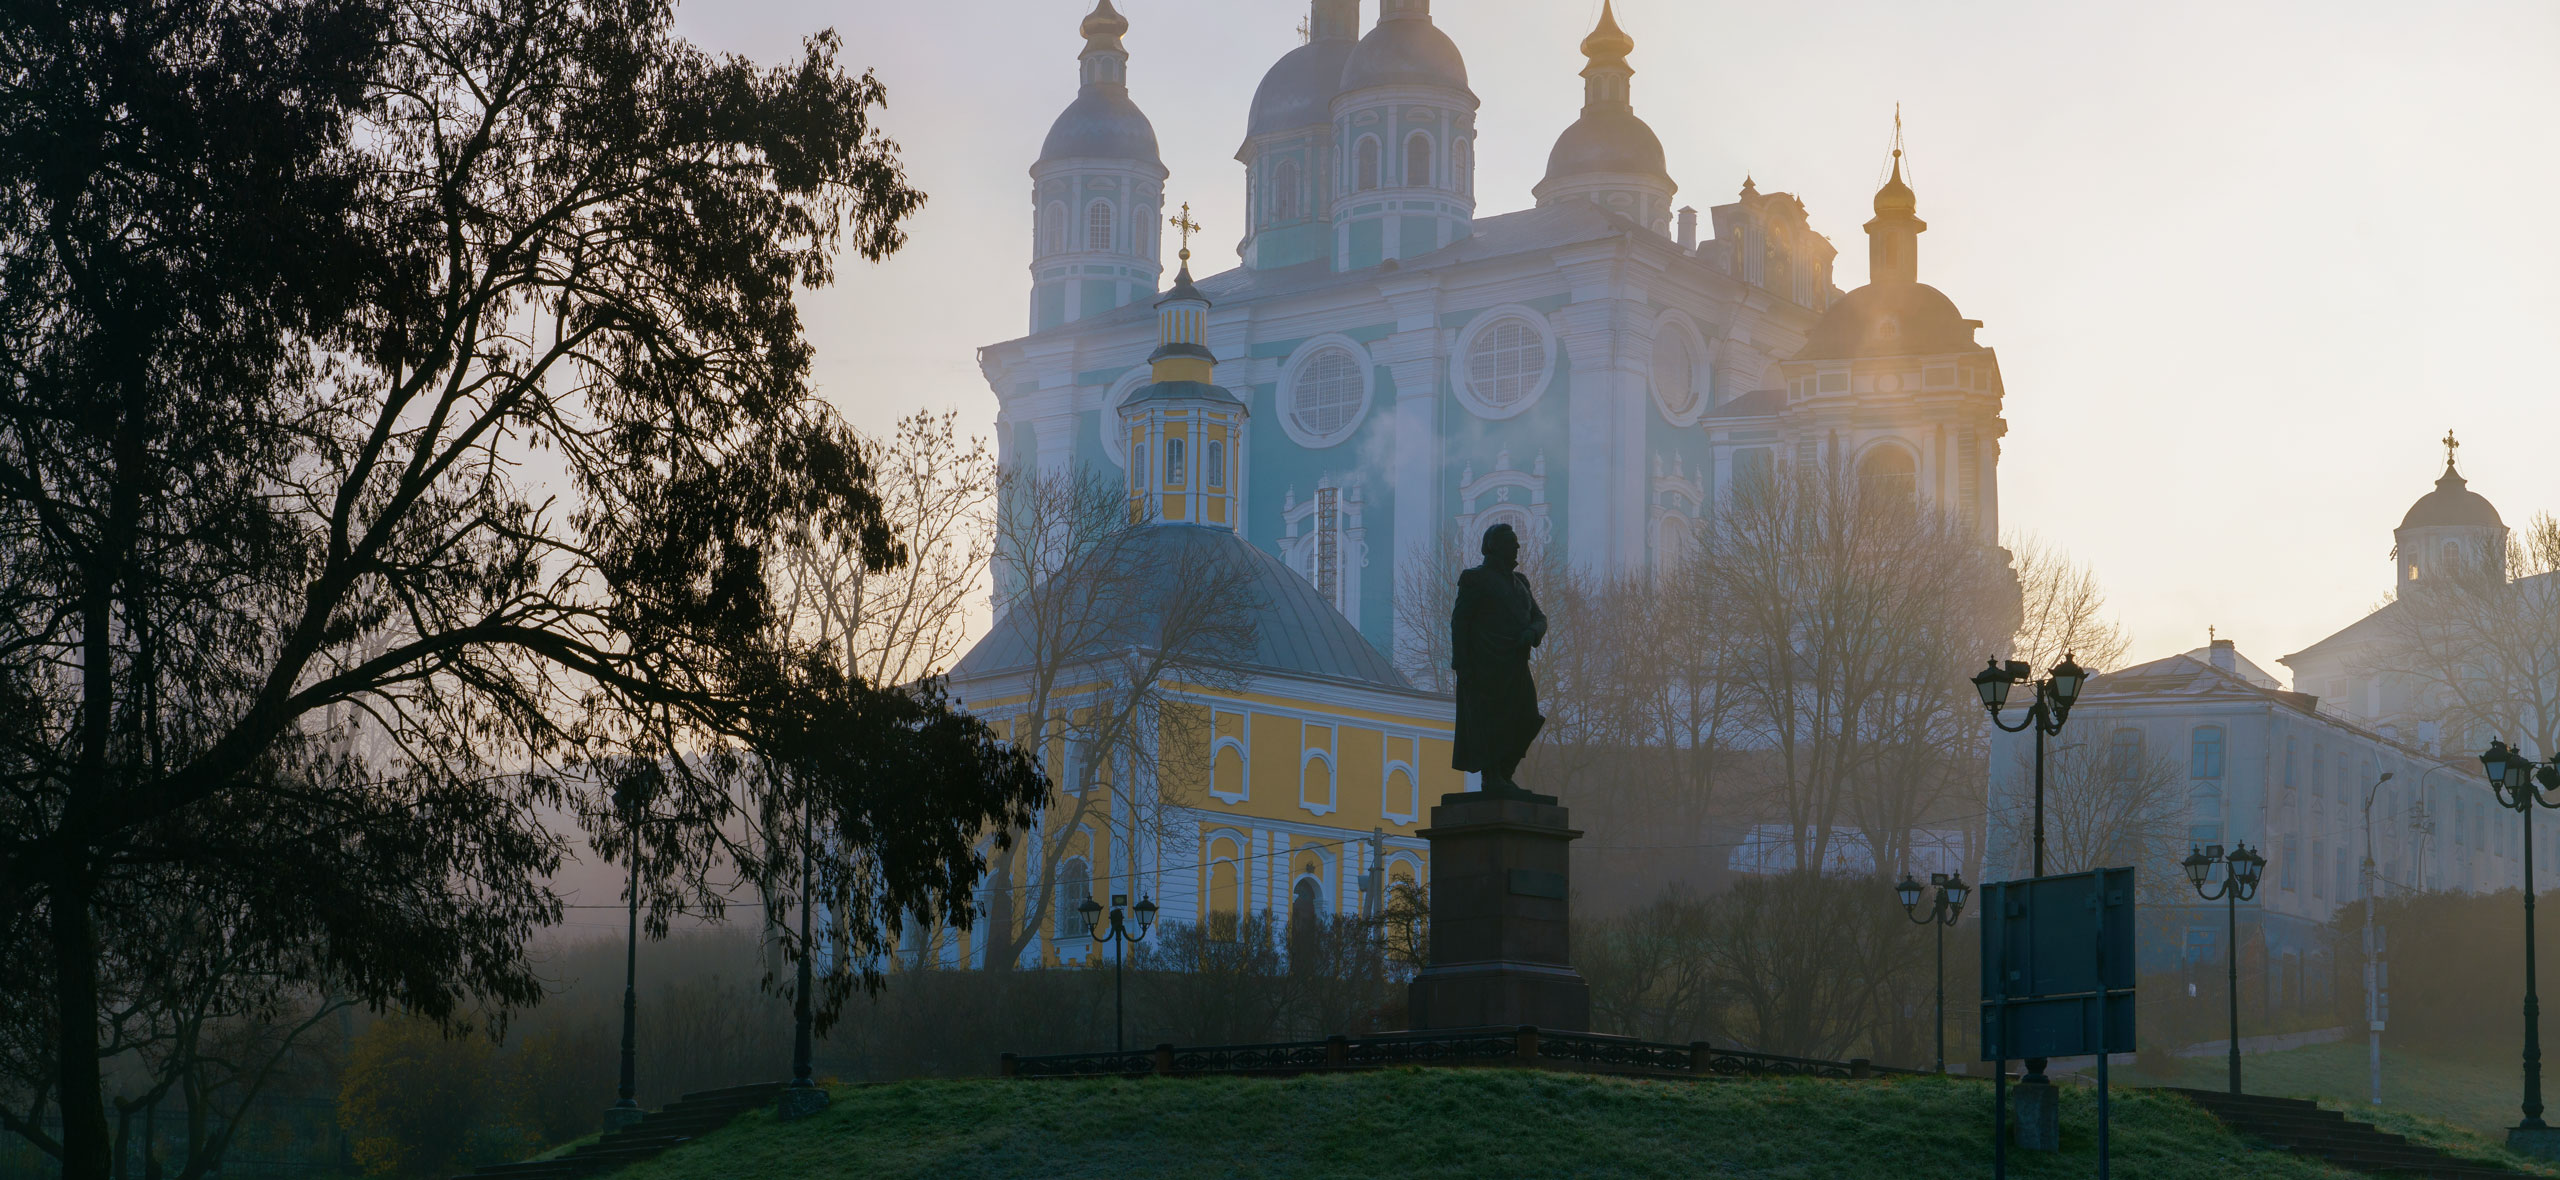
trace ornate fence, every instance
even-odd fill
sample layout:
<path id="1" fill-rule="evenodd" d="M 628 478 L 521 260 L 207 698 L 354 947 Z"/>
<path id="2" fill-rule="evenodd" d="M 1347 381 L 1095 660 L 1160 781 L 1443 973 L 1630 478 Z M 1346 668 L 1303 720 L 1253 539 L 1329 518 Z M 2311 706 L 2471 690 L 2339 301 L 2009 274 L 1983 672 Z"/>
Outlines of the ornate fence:
<path id="1" fill-rule="evenodd" d="M 1030 1079 L 1108 1076 L 1279 1075 L 1413 1065 L 1442 1066 L 1509 1066 L 1670 1078 L 1759 1077 L 1814 1077 L 1848 1079 L 1927 1072 L 1873 1066 L 1864 1059 L 1833 1062 L 1715 1047 L 1704 1041 L 1681 1045 L 1586 1033 L 1546 1031 L 1525 1025 L 1513 1031 L 1416 1032 L 1267 1044 L 1188 1047 L 1160 1045 L 1149 1051 L 1032 1056 L 1002 1055 L 999 1076 Z"/>

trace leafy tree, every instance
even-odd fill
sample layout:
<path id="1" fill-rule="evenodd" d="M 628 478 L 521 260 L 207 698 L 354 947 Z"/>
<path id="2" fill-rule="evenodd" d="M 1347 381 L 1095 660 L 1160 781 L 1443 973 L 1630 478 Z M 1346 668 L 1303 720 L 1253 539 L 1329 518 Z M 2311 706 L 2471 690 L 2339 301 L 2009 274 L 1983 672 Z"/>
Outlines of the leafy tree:
<path id="1" fill-rule="evenodd" d="M 895 691 L 856 677 L 778 627 L 767 557 L 787 536 L 823 536 L 882 571 L 904 560 L 856 438 L 812 396 L 794 290 L 831 282 L 839 249 L 885 257 L 921 200 L 871 120 L 884 89 L 839 67 L 831 33 L 781 69 L 706 55 L 672 37 L 666 0 L 549 5 L 509 0 L 31 0 L 0 7 L 0 943 L 9 1014 L 51 1034 L 12 1045 L 49 1059 L 66 1176 L 95 1180 L 111 1170 L 102 1077 L 111 994 L 138 957 L 156 882 L 173 873 L 227 906 L 222 946 L 262 949 L 280 989 L 323 978 L 340 995 L 445 1022 L 539 998 L 524 937 L 561 913 L 543 882 L 566 845 L 540 821 L 547 809 L 604 813 L 600 784 L 562 770 L 608 755 L 655 760 L 668 778 L 640 847 L 656 923 L 680 906 L 718 912 L 715 862 L 765 888 L 851 889 L 856 964 L 872 963 L 882 912 L 965 913 L 985 830 L 1019 831 L 1046 790 L 1035 767 L 922 685 Z M 837 852 L 803 883 L 797 852 L 821 839 Z M 831 975 L 829 1008 L 872 976 Z"/>

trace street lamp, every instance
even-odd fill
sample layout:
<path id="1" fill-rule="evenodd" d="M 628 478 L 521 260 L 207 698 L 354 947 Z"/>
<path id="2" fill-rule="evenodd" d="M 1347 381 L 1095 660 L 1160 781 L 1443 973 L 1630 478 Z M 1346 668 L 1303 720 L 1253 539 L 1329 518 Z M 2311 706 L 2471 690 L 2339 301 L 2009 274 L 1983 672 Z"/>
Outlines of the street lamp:
<path id="1" fill-rule="evenodd" d="M 1981 700 L 1995 726 L 2005 732 L 2034 731 L 2033 877 L 2045 876 L 2045 784 L 2046 738 L 2059 733 L 2087 681 L 2088 674 L 2069 653 L 2041 680 L 2034 679 L 2028 662 L 1989 660 L 1985 669 L 1971 678 Z M 2033 683 L 2033 698 L 2020 724 L 2012 727 L 2000 719 L 2014 686 Z M 2029 1058 L 2022 1084 L 2049 1084 L 2044 1072 L 2046 1058 Z"/>
<path id="2" fill-rule="evenodd" d="M 1916 924 L 1928 924 L 1935 928 L 1936 954 L 1936 1073 L 1946 1073 L 1944 1053 L 1944 930 L 1958 921 L 1969 890 L 1961 875 L 1932 872 L 1931 884 L 1936 888 L 1931 909 L 1925 917 L 1916 911 L 1924 888 L 1908 875 L 1895 888 L 1907 916 Z"/>
<path id="3" fill-rule="evenodd" d="M 2480 758 L 2486 779 L 2498 804 L 2518 812 L 2522 817 L 2525 930 L 2525 974 L 2522 1120 L 2515 1129 L 2518 1133 L 2547 1131 L 2542 1115 L 2538 1006 L 2535 971 L 2534 886 L 2532 855 L 2531 815 L 2535 806 L 2560 809 L 2560 799 L 2545 798 L 2544 791 L 2560 790 L 2560 768 L 2551 763 L 2539 764 L 2501 740 L 2495 740 Z"/>
<path id="4" fill-rule="evenodd" d="M 656 768 L 651 766 L 624 776 L 612 791 L 615 809 L 625 820 L 629 831 L 626 972 L 617 1103 L 607 1112 L 607 1124 L 618 1127 L 638 1121 L 644 1115 L 636 1100 L 636 954 L 640 856 L 640 833 L 644 816 L 657 791 Z"/>
<path id="5" fill-rule="evenodd" d="M 2262 855 L 2240 842 L 2227 856 L 2218 842 L 2193 851 L 2182 863 L 2186 877 L 2203 899 L 2226 901 L 2228 939 L 2226 951 L 2229 1016 L 2229 1089 L 2234 1096 L 2242 1093 L 2237 975 L 2237 951 L 2236 904 L 2254 898 L 2267 862 Z M 2219 863 L 2227 869 L 2219 885 L 2212 885 L 2213 868 Z"/>
<path id="6" fill-rule="evenodd" d="M 1157 905 L 1143 896 L 1134 909 L 1136 925 L 1134 934 L 1124 920 L 1129 910 L 1126 894 L 1114 894 L 1110 906 L 1107 933 L 1100 930 L 1103 907 L 1089 896 L 1077 907 L 1087 938 L 1111 942 L 1114 948 L 1115 998 L 1115 1052 L 1125 1051 L 1125 978 L 1123 970 L 1123 945 L 1144 940 L 1151 931 L 1158 913 Z"/>

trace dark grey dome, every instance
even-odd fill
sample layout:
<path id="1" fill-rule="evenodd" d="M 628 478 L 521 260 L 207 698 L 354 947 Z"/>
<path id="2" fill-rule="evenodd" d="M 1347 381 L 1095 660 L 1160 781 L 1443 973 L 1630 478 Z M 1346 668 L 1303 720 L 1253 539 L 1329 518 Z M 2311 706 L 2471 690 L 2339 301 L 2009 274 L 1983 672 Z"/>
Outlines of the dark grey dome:
<path id="1" fill-rule="evenodd" d="M 1331 101 L 1340 91 L 1346 63 L 1359 43 L 1346 39 L 1325 39 L 1305 44 L 1287 54 L 1266 74 L 1252 101 L 1247 138 L 1301 127 L 1329 123 Z"/>
<path id="2" fill-rule="evenodd" d="M 1301 576 L 1276 557 L 1225 528 L 1167 522 L 1139 530 L 1117 556 L 1148 579 L 1132 593 L 1132 608 L 1109 624 L 1111 633 L 1097 637 L 1092 649 L 1105 652 L 1146 645 L 1162 632 L 1161 605 L 1178 600 L 1176 579 L 1198 576 L 1215 563 L 1235 570 L 1237 583 L 1248 597 L 1243 610 L 1252 632 L 1250 643 L 1231 654 L 1233 663 L 1258 671 L 1408 693 L 1415 690 L 1390 660 Z M 962 684 L 1032 667 L 1037 661 L 1037 632 L 1020 605 L 997 620 L 988 634 L 955 666 L 950 678 Z"/>
<path id="3" fill-rule="evenodd" d="M 1551 183 L 1571 176 L 1600 173 L 1635 174 L 1668 178 L 1665 148 L 1647 123 L 1629 110 L 1621 108 L 1587 111 L 1561 135 L 1551 153 L 1546 178 Z"/>
<path id="4" fill-rule="evenodd" d="M 1341 93 L 1382 86 L 1429 86 L 1465 91 L 1469 85 L 1463 56 L 1453 41 L 1426 18 L 1393 18 L 1383 20 L 1360 41 L 1345 65 L 1339 88 Z"/>
<path id="5" fill-rule="evenodd" d="M 1129 159 L 1161 164 L 1157 140 L 1150 121 L 1128 96 L 1124 86 L 1087 85 L 1052 125 L 1040 155 L 1040 162 L 1071 158 Z"/>
<path id="6" fill-rule="evenodd" d="M 1880 282 L 1858 288 L 1835 302 L 1811 331 L 1796 360 L 1928 355 L 1975 351 L 1981 347 L 1973 337 L 1979 323 L 1965 318 L 1950 299 L 1932 286 L 1914 282 Z"/>
<path id="7" fill-rule="evenodd" d="M 2411 508 L 2400 525 L 2403 529 L 2426 526 L 2480 526 L 2504 528 L 2502 519 L 2492 504 L 2479 494 L 2468 490 L 2466 482 L 2449 463 L 2434 490 L 2421 498 Z"/>

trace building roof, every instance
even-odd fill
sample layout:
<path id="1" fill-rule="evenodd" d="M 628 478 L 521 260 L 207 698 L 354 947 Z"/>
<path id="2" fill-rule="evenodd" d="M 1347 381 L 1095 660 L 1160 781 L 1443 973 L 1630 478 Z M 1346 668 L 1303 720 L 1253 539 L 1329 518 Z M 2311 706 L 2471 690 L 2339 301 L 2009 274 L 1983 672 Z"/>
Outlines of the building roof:
<path id="1" fill-rule="evenodd" d="M 2492 504 L 2478 493 L 2468 490 L 2467 483 L 2449 460 L 2443 475 L 2436 481 L 2435 488 L 2414 503 L 2399 526 L 2403 529 L 2426 526 L 2481 526 L 2504 529 L 2502 519 Z"/>
<path id="2" fill-rule="evenodd" d="M 1040 162 L 1072 158 L 1134 160 L 1161 165 L 1157 138 L 1149 120 L 1121 86 L 1091 85 L 1084 87 L 1073 102 L 1058 116 L 1047 136 L 1040 155 Z"/>
<path id="3" fill-rule="evenodd" d="M 1317 38 L 1285 55 L 1266 74 L 1254 96 L 1249 112 L 1247 138 L 1313 125 L 1330 124 L 1332 100 L 1341 92 L 1346 65 L 1359 42 L 1346 38 Z"/>
<path id="4" fill-rule="evenodd" d="M 1809 335 L 1794 359 L 1805 360 L 1934 355 L 1982 350 L 1973 335 L 1981 322 L 1965 318 L 1950 298 L 1928 284 L 1913 282 L 1881 282 L 1860 287 L 1835 302 Z"/>
<path id="5" fill-rule="evenodd" d="M 1211 526 L 1166 523 L 1142 529 L 1126 558 L 1162 582 L 1141 592 L 1150 602 L 1169 599 L 1172 579 L 1195 575 L 1206 561 L 1229 560 L 1243 563 L 1252 600 L 1248 609 L 1255 641 L 1239 661 L 1256 672 L 1410 694 L 1417 691 L 1386 657 L 1298 573 L 1229 529 Z M 952 671 L 954 682 L 966 682 L 1029 669 L 1035 663 L 1034 637 L 1020 611 L 1008 611 Z M 1105 650 L 1144 645 L 1158 632 L 1160 619 L 1143 610 L 1117 621 L 1118 634 L 1094 646 Z"/>
<path id="6" fill-rule="evenodd" d="M 1562 133 L 1551 152 L 1546 175 L 1548 183 L 1579 175 L 1604 174 L 1634 174 L 1668 179 L 1666 156 L 1662 142 L 1649 125 L 1629 108 L 1611 107 L 1586 111 Z"/>
<path id="7" fill-rule="evenodd" d="M 1463 56 L 1456 44 L 1425 15 L 1415 16 L 1385 16 L 1359 43 L 1346 60 L 1339 93 L 1384 86 L 1420 86 L 1468 91 L 1468 76 Z"/>
<path id="8" fill-rule="evenodd" d="M 2084 706 L 2114 695 L 2145 695 L 2186 697 L 2201 700 L 2254 700 L 2281 705 L 2312 716 L 2319 716 L 2316 696 L 2267 687 L 2240 673 L 2223 670 L 2193 656 L 2181 654 L 2091 677 L 2078 700 Z"/>

